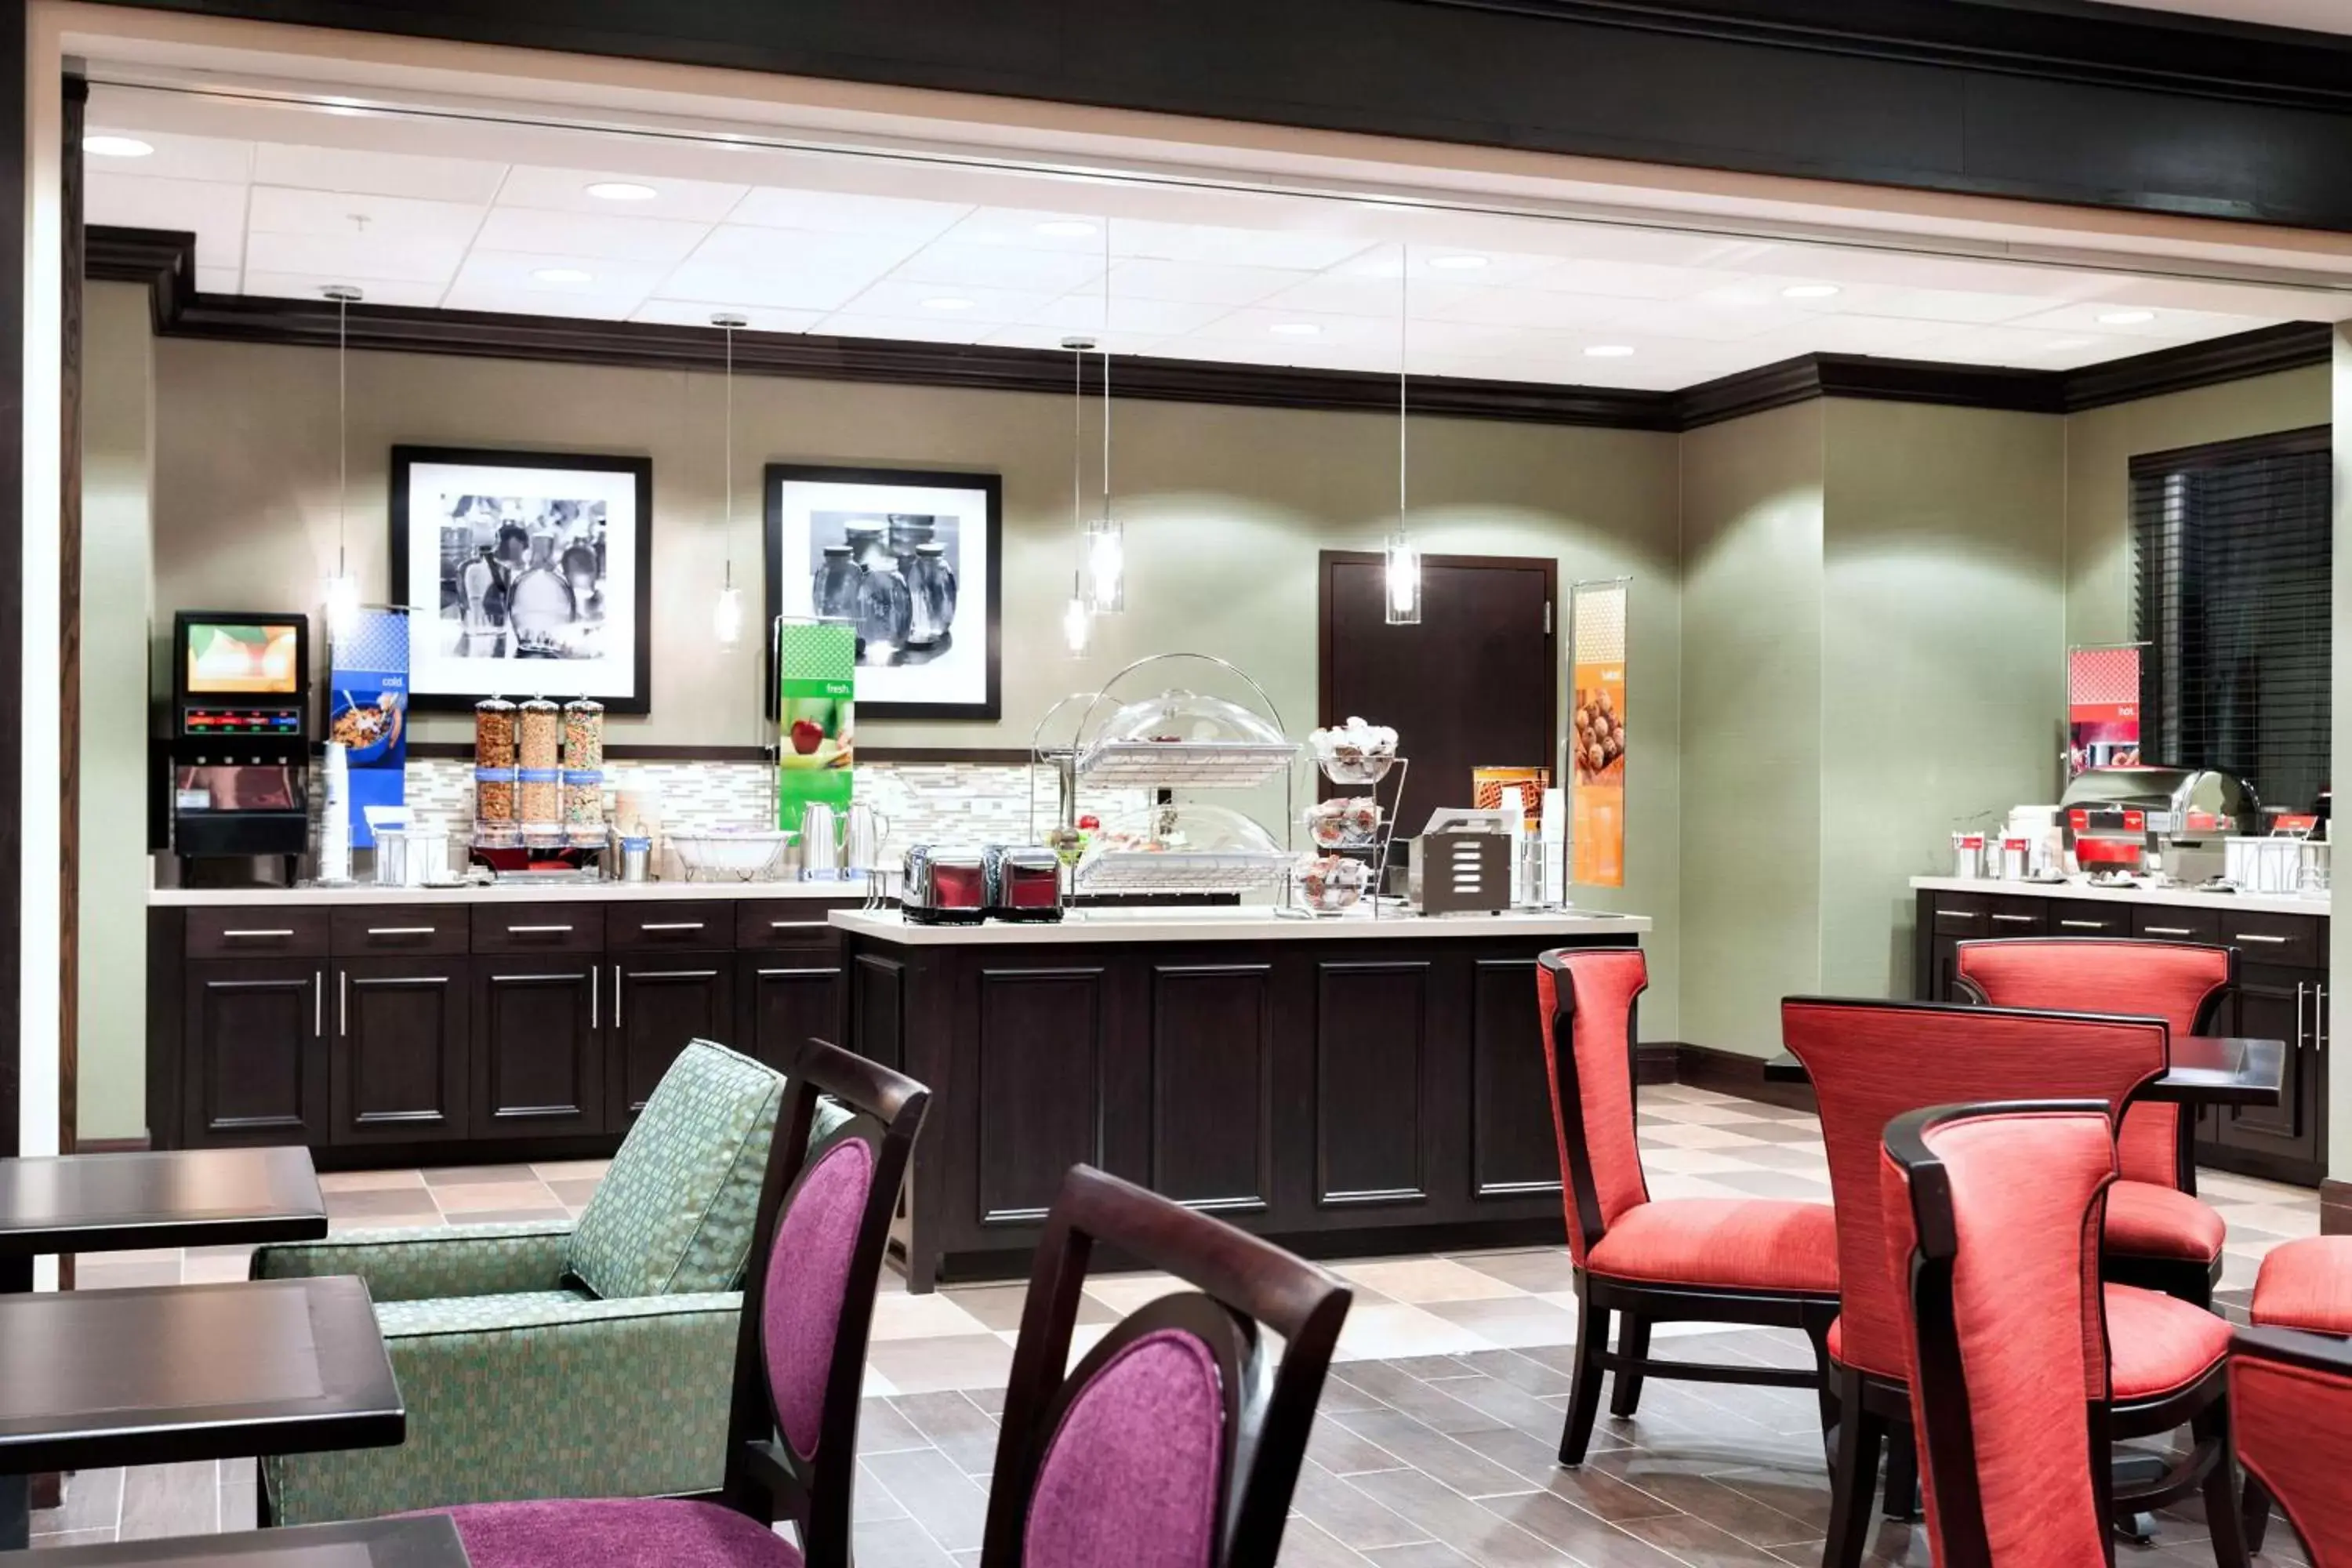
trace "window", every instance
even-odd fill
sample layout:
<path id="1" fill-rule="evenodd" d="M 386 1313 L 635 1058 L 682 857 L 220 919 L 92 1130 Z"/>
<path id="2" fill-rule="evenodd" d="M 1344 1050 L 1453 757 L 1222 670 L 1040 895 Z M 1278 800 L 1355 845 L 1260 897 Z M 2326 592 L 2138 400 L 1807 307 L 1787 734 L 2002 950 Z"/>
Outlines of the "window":
<path id="1" fill-rule="evenodd" d="M 2306 810 L 2328 783 L 2331 712 L 2330 656 L 2332 542 L 2330 431 L 2323 427 L 2135 458 L 2130 465 L 2138 637 L 2144 643 L 2142 682 L 2143 757 L 2150 763 L 2207 767 L 2247 779 L 2264 805 Z"/>

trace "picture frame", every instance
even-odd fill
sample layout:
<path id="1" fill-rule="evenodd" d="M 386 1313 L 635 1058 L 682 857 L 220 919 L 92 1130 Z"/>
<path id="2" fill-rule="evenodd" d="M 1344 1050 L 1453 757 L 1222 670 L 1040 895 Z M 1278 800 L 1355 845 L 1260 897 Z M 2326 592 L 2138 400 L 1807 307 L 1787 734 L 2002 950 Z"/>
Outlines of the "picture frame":
<path id="1" fill-rule="evenodd" d="M 780 616 L 849 618 L 858 626 L 857 710 L 860 720 L 996 721 L 1002 716 L 1002 479 L 998 474 L 771 462 L 762 473 L 766 623 L 772 627 Z M 771 638 L 765 698 L 772 715 L 777 685 Z"/>
<path id="2" fill-rule="evenodd" d="M 461 711 L 491 696 L 592 697 L 614 714 L 643 715 L 650 711 L 652 462 L 646 457 L 402 445 L 392 448 L 389 520 L 393 601 L 411 608 L 411 707 L 422 710 Z"/>

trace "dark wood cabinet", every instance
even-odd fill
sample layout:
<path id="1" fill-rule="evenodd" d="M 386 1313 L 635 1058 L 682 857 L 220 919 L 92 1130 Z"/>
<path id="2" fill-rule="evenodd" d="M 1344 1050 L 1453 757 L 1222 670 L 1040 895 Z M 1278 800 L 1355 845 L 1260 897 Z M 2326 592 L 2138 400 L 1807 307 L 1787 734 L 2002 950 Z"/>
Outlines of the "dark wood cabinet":
<path id="1" fill-rule="evenodd" d="M 2214 1147 L 2200 1152 L 2212 1163 L 2291 1179 L 2325 1170 L 2326 1088 L 2324 1049 L 2326 973 L 2323 971 L 2242 963 L 2237 989 L 2235 1034 L 2287 1042 L 2283 1100 L 2279 1105 L 2229 1107 L 2200 1128 Z"/>
<path id="2" fill-rule="evenodd" d="M 730 951 L 662 952 L 633 953 L 608 963 L 610 1015 L 606 1022 L 606 1131 L 625 1132 L 676 1057 L 696 1037 L 729 1042 L 737 1021 L 733 1004 L 735 955 Z"/>
<path id="3" fill-rule="evenodd" d="M 329 1058 L 333 1142 L 341 1143 L 440 1142 L 469 1136 L 470 1024 L 467 993 L 467 969 L 464 959 L 427 956 L 342 959 L 334 963 L 331 975 L 333 1026 Z"/>
<path id="4" fill-rule="evenodd" d="M 478 1139 L 546 1138 L 603 1133 L 605 1121 L 605 1038 L 603 1018 L 607 976 L 598 956 L 517 954 L 478 956 L 473 963 L 471 1007 L 473 1023 L 472 1135 Z"/>
<path id="5" fill-rule="evenodd" d="M 1937 892 L 1919 895 L 1916 932 L 1918 958 L 1916 994 L 1918 1000 L 1947 1003 L 1954 999 L 1955 951 L 1961 942 L 1982 940 L 1990 935 L 1989 899 L 1980 894 Z"/>
<path id="6" fill-rule="evenodd" d="M 203 960 L 186 964 L 183 998 L 184 1056 L 180 1075 L 184 1098 L 177 1120 L 182 1138 L 193 1144 L 326 1143 L 329 1139 L 329 1079 L 325 1030 L 326 961 L 290 957 Z M 151 1127 L 165 1127 L 168 1120 L 151 1108 Z"/>
<path id="7" fill-rule="evenodd" d="M 788 1068 L 794 1052 L 810 1037 L 841 1043 L 842 974 L 837 954 L 820 951 L 784 951 L 740 954 L 735 982 L 740 1022 L 735 1036 L 739 1048 L 781 1071 Z"/>

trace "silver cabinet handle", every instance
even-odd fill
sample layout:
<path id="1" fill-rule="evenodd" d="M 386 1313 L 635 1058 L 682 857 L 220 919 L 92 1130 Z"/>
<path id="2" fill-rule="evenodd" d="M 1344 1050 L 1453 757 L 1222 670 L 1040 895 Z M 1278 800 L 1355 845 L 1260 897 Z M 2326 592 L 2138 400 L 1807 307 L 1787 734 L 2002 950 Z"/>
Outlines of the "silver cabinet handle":
<path id="1" fill-rule="evenodd" d="M 2060 921 L 2062 927 L 2067 929 L 2088 930 L 2106 930 L 2111 921 L 2066 919 Z"/>
<path id="2" fill-rule="evenodd" d="M 592 986 L 592 1006 L 591 1026 L 593 1030 L 600 1026 L 601 966 L 592 963 L 590 973 Z"/>
<path id="3" fill-rule="evenodd" d="M 2317 984 L 2313 986 L 2314 1001 L 2312 1031 L 2315 1053 L 2323 1055 L 2327 1042 L 2328 1026 L 2326 1008 L 2327 984 Z"/>
<path id="4" fill-rule="evenodd" d="M 2305 1007 L 2307 986 L 2306 983 L 2298 983 L 2295 991 L 2295 1015 L 2294 1048 L 2298 1051 L 2303 1047 L 2306 1035 L 2305 1021 Z"/>
<path id="5" fill-rule="evenodd" d="M 2193 930 L 2189 928 L 2161 926 L 2150 926 L 2144 928 L 2147 934 L 2165 936 L 2189 936 L 2194 934 Z"/>
<path id="6" fill-rule="evenodd" d="M 624 1012 L 623 993 L 624 972 L 622 965 L 615 963 L 614 1026 L 616 1030 L 622 1027 Z"/>
<path id="7" fill-rule="evenodd" d="M 805 966 L 802 967 L 762 968 L 756 971 L 756 978 L 821 975 L 833 976 L 839 973 L 836 969 L 824 966 Z"/>
<path id="8" fill-rule="evenodd" d="M 640 922 L 638 929 L 643 931 L 698 931 L 704 929 L 704 921 L 667 921 L 664 922 Z"/>
<path id="9" fill-rule="evenodd" d="M 367 928 L 366 934 L 370 937 L 390 937 L 429 936 L 435 934 L 436 928 L 432 926 L 419 927 L 404 927 Z"/>
<path id="10" fill-rule="evenodd" d="M 2008 914 L 1995 913 L 1990 917 L 1993 921 L 2004 923 L 2036 923 L 2041 917 L 2018 914 Z"/>
<path id="11" fill-rule="evenodd" d="M 323 1037 L 323 971 L 314 971 L 314 1037 Z"/>
<path id="12" fill-rule="evenodd" d="M 574 928 L 568 924 L 511 924 L 507 928 L 509 935 L 543 934 L 569 934 Z"/>
<path id="13" fill-rule="evenodd" d="M 2244 942 L 2253 942 L 2271 945 L 2286 945 L 2292 939 L 2282 936 L 2253 933 L 2241 933 L 2231 940 Z"/>
<path id="14" fill-rule="evenodd" d="M 265 940 L 291 938 L 295 933 L 291 928 L 271 928 L 268 929 L 225 929 L 221 934 L 224 940 Z"/>
<path id="15" fill-rule="evenodd" d="M 821 922 L 803 921 L 782 920 L 771 920 L 770 924 L 772 930 L 807 928 L 814 929 L 823 929 Z M 1939 915 L 1947 911 L 1937 910 Z"/>
<path id="16" fill-rule="evenodd" d="M 348 971 L 338 970 L 338 1037 L 348 1037 Z"/>

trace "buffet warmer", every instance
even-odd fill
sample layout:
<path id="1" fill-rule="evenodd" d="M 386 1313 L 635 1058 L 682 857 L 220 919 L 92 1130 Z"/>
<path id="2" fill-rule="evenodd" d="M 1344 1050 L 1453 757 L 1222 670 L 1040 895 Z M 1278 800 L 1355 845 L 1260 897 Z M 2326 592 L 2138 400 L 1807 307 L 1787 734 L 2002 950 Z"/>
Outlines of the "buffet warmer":
<path id="1" fill-rule="evenodd" d="M 2257 832 L 2259 804 L 2251 787 L 2233 776 L 2210 770 L 2173 767 L 2121 767 L 2088 770 L 2070 783 L 2061 802 L 2062 820 L 2077 863 L 2085 871 L 2131 874 L 2146 868 L 2151 857 L 2160 858 L 2164 871 L 2176 881 L 2193 884 L 2222 874 L 2225 839 Z"/>

